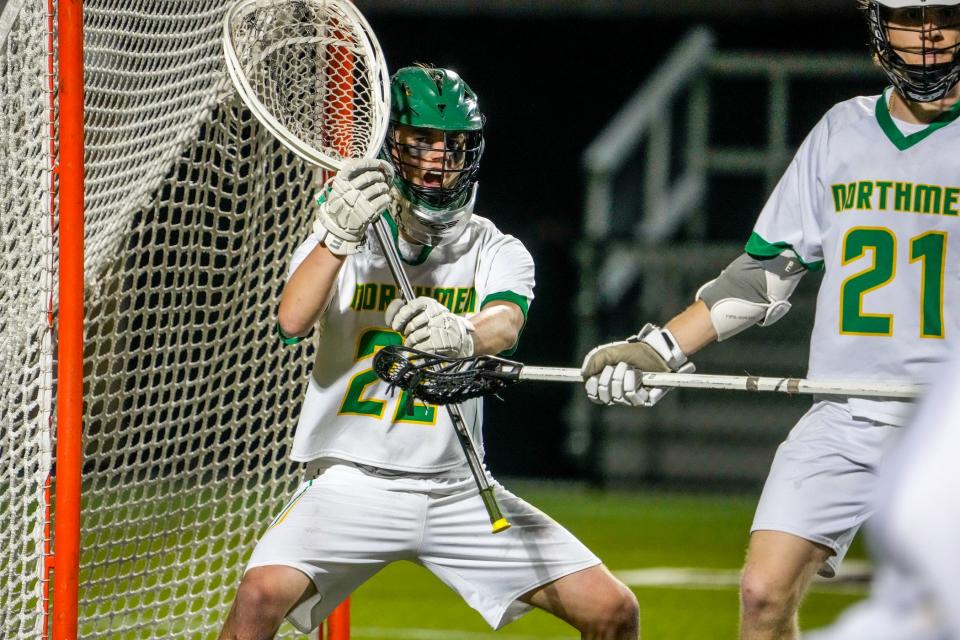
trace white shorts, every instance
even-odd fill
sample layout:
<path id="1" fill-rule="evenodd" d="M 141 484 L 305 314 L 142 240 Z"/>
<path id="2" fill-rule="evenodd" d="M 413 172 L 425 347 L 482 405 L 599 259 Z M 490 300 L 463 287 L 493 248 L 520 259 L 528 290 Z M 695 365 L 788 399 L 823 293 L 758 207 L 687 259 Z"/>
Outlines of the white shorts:
<path id="1" fill-rule="evenodd" d="M 818 573 L 825 577 L 833 577 L 859 528 L 872 512 L 871 499 L 876 488 L 877 466 L 899 431 L 899 427 L 853 417 L 842 403 L 821 401 L 815 403 L 793 428 L 784 442 L 778 447 L 757 508 L 751 531 L 770 530 L 785 532 L 829 547 L 834 553 L 823 565 Z"/>
<path id="2" fill-rule="evenodd" d="M 247 569 L 268 565 L 286 565 L 304 572 L 316 586 L 317 593 L 291 610 L 287 619 L 299 630 L 309 634 L 342 600 L 389 563 L 404 559 L 423 565 L 454 590 L 496 630 L 531 610 L 516 598 L 540 586 L 577 571 L 600 564 L 600 560 L 560 524 L 492 481 L 499 505 L 513 527 L 504 532 L 492 535 L 489 518 L 472 480 L 411 477 L 389 478 L 372 475 L 348 464 L 336 464 L 323 469 L 317 477 L 302 484 L 259 541 L 250 558 Z"/>

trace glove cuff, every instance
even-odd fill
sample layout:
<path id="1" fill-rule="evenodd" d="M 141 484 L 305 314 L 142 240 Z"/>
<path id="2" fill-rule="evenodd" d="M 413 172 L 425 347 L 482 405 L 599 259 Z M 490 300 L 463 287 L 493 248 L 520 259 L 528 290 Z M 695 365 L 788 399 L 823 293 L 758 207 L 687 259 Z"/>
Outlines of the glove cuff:
<path id="1" fill-rule="evenodd" d="M 341 238 L 328 229 L 323 224 L 320 218 L 314 222 L 313 229 L 313 233 L 324 246 L 332 253 L 339 256 L 347 256 L 357 253 L 364 244 L 365 237 L 362 237 L 358 240 L 349 240 Z"/>
<path id="2" fill-rule="evenodd" d="M 475 355 L 475 348 L 474 335 L 476 331 L 476 327 L 469 319 L 459 316 L 455 316 L 464 329 L 464 346 L 462 350 L 462 357 L 469 357 Z"/>
<path id="3" fill-rule="evenodd" d="M 687 358 L 680 348 L 677 339 L 668 329 L 647 323 L 637 335 L 632 337 L 628 341 L 644 342 L 654 349 L 672 371 L 676 371 L 687 362 Z"/>

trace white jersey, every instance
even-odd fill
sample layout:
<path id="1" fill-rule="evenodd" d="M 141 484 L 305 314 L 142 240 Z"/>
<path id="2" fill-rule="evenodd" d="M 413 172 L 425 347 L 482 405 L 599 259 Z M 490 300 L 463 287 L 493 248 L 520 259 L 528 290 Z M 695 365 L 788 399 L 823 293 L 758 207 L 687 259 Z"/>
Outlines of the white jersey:
<path id="1" fill-rule="evenodd" d="M 321 319 L 315 362 L 296 430 L 291 458 L 297 461 L 334 458 L 392 470 L 416 473 L 434 473 L 455 470 L 455 474 L 468 475 L 465 459 L 445 408 L 407 401 L 407 394 L 397 390 L 390 391 L 372 369 L 373 354 L 383 346 L 402 343 L 401 335 L 385 326 L 385 308 L 397 295 L 397 288 L 371 228 L 364 249 L 346 259 L 338 274 L 332 298 Z M 425 247 L 415 261 L 404 266 L 417 295 L 432 296 L 457 315 L 471 315 L 491 301 L 504 300 L 516 303 L 525 314 L 533 298 L 534 270 L 533 259 L 520 241 L 499 231 L 488 219 L 473 215 L 459 238 L 438 248 Z M 478 398 L 459 404 L 466 422 L 482 456 L 482 401 Z M 312 234 L 296 251 L 291 262 L 290 274 L 319 243 Z"/>
<path id="2" fill-rule="evenodd" d="M 773 257 L 789 247 L 810 270 L 826 269 L 817 299 L 815 324 L 811 338 L 808 376 L 814 378 L 929 382 L 960 334 L 960 159 L 960 122 L 960 103 L 930 126 L 894 122 L 888 111 L 889 90 L 884 96 L 860 97 L 835 105 L 806 138 L 760 215 L 745 251 L 756 258 Z M 909 414 L 911 403 L 889 400 L 850 399 L 851 414 L 890 424 L 903 424 Z"/>

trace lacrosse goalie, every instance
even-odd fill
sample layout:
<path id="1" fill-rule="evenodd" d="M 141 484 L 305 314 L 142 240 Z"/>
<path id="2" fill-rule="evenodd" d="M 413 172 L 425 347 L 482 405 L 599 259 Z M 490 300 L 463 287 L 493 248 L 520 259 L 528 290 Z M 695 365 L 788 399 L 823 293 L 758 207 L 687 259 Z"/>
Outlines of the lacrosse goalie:
<path id="1" fill-rule="evenodd" d="M 871 35 L 873 56 L 892 84 L 880 95 L 855 98 L 835 105 L 809 133 L 760 214 L 743 254 L 697 292 L 694 304 L 661 327 L 649 323 L 627 340 L 598 347 L 586 355 L 582 368 L 587 394 L 594 403 L 653 406 L 666 390 L 639 386 L 637 371 L 684 371 L 693 368 L 688 358 L 712 341 L 729 339 L 750 326 L 770 326 L 790 310 L 789 297 L 806 271 L 823 271 L 810 346 L 809 379 L 927 382 L 936 377 L 960 330 L 960 153 L 960 86 L 960 0 L 871 0 L 860 3 Z M 833 576 L 859 527 L 869 515 L 877 464 L 913 409 L 905 400 L 820 396 L 777 450 L 754 518 L 741 586 L 741 639 L 797 638 L 799 604 L 814 574 Z"/>
<path id="2" fill-rule="evenodd" d="M 454 71 L 416 65 L 398 70 L 391 81 L 391 120 L 382 160 L 348 160 L 319 196 L 314 231 L 294 253 L 278 310 L 278 327 L 285 342 L 294 342 L 317 328 L 316 354 L 292 447 L 291 459 L 308 464 L 313 471 L 264 533 L 253 552 L 220 638 L 272 639 L 285 618 L 304 633 L 312 631 L 350 593 L 391 562 L 404 559 L 422 565 L 453 589 L 496 630 L 537 606 L 578 628 L 583 638 L 634 640 L 638 637 L 638 605 L 632 592 L 619 582 L 581 542 L 552 519 L 490 480 L 511 528 L 492 536 L 488 516 L 446 412 L 432 405 L 408 401 L 405 393 L 392 393 L 371 368 L 373 356 L 381 347 L 403 343 L 431 353 L 457 357 L 513 350 L 534 294 L 534 264 L 523 244 L 473 212 L 485 124 L 474 93 Z M 402 302 L 370 223 L 384 212 L 418 298 Z M 463 404 L 462 412 L 475 442 L 481 444 L 481 402 L 477 399 Z"/>

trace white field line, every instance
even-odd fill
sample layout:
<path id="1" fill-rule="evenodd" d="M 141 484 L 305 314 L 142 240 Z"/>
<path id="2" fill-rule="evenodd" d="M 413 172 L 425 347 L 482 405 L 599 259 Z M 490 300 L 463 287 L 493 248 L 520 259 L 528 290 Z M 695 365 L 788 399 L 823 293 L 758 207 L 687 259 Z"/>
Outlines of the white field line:
<path id="1" fill-rule="evenodd" d="M 391 638 L 391 640 L 488 640 L 492 638 L 496 640 L 570 640 L 570 636 L 537 636 L 513 634 L 504 631 L 474 632 L 457 631 L 440 629 L 397 628 L 369 627 L 358 627 L 352 626 L 350 632 L 351 638 Z"/>
<path id="2" fill-rule="evenodd" d="M 652 567 L 648 568 L 616 571 L 615 575 L 627 585 L 633 587 L 648 587 L 715 590 L 738 589 L 741 571 L 737 569 L 713 569 L 670 567 Z M 871 564 L 861 561 L 846 561 L 841 566 L 837 576 L 831 579 L 816 577 L 811 587 L 811 591 L 830 593 L 840 593 L 860 595 L 868 591 L 871 575 Z"/>

